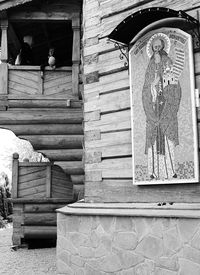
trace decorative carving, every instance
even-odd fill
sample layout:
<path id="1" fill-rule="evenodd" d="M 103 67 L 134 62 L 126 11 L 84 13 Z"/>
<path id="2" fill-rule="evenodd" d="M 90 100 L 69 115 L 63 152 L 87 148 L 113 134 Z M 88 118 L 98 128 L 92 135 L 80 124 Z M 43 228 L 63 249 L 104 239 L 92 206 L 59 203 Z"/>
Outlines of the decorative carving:
<path id="1" fill-rule="evenodd" d="M 119 56 L 120 60 L 125 60 L 124 65 L 124 67 L 127 67 L 128 69 L 129 65 L 129 57 L 128 53 L 129 49 L 128 46 L 123 45 L 116 42 L 114 43 L 114 47 L 120 51 L 120 55 Z"/>

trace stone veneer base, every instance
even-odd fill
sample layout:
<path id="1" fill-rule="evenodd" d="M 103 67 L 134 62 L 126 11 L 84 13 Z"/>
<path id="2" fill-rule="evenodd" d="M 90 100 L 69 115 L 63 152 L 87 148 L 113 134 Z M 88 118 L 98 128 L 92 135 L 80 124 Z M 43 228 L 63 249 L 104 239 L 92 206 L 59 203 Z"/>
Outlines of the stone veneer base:
<path id="1" fill-rule="evenodd" d="M 107 204 L 98 204 L 80 202 L 66 206 L 57 210 L 57 264 L 58 274 L 79 275 L 103 275 L 107 274 L 122 275 L 186 275 L 200 275 L 200 204 L 178 204 L 158 206 L 157 204 L 133 204 L 129 203 Z"/>

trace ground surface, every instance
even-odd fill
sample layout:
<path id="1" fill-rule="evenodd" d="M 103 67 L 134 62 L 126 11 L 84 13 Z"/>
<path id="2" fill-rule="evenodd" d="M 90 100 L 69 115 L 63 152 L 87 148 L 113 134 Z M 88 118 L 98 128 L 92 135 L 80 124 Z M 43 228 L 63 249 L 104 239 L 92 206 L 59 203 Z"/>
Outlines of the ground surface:
<path id="1" fill-rule="evenodd" d="M 3 275 L 44 275 L 42 274 L 55 275 L 56 273 L 56 248 L 30 249 L 21 249 L 15 250 L 17 251 L 12 250 L 12 227 L 8 226 L 7 228 L 0 228 L 0 274 Z"/>

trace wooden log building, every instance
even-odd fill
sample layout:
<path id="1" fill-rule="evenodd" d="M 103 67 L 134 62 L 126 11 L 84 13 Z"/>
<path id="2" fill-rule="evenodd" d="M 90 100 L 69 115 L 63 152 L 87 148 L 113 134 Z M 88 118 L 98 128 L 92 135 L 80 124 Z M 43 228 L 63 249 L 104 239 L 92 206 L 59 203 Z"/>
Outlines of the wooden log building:
<path id="1" fill-rule="evenodd" d="M 23 1 L 1 1 L 1 26 L 0 103 L 0 128 L 10 129 L 20 138 L 30 141 L 35 150 L 39 151 L 51 160 L 51 165 L 39 163 L 19 163 L 15 158 L 13 165 L 13 196 L 14 210 L 13 219 L 14 225 L 13 244 L 18 245 L 26 238 L 41 238 L 56 237 L 56 218 L 55 209 L 80 198 L 83 193 L 84 170 L 82 161 L 83 151 L 83 133 L 82 90 L 80 60 L 80 35 L 81 1 Z M 35 41 L 32 48 L 34 59 L 34 64 L 16 66 L 14 62 L 20 50 L 23 40 L 23 36 L 31 35 Z M 56 69 L 47 66 L 49 47 L 54 47 L 56 58 Z M 62 168 L 64 172 L 54 173 L 58 166 Z M 25 220 L 28 214 L 33 216 L 32 220 Z M 34 208 L 31 214 L 26 208 Z M 53 186 L 56 179 L 57 191 Z M 25 230 L 27 225 L 30 231 Z M 47 183 L 45 193 L 45 180 Z M 68 193 L 65 192 L 68 185 Z M 73 183 L 73 193 L 71 188 Z"/>
<path id="2" fill-rule="evenodd" d="M 183 47 L 186 38 L 193 43 L 193 48 L 188 46 L 184 64 L 189 64 L 185 76 L 190 74 L 190 82 L 194 81 L 193 88 L 199 89 L 200 62 L 199 31 L 199 2 L 195 0 L 190 1 L 126 0 L 120 1 L 112 0 L 56 1 L 52 0 L 44 1 L 31 0 L 15 1 L 0 1 L 1 19 L 1 62 L 0 69 L 1 85 L 0 89 L 1 99 L 0 125 L 14 131 L 18 136 L 30 140 L 36 150 L 40 151 L 64 169 L 70 176 L 77 189 L 82 185 L 84 173 L 84 200 L 58 209 L 57 230 L 57 261 L 58 273 L 67 274 L 115 274 L 119 275 L 132 274 L 200 274 L 200 258 L 195 256 L 200 253 L 200 188 L 198 176 L 198 158 L 195 159 L 197 177 L 192 181 L 179 179 L 175 172 L 173 182 L 140 184 L 135 184 L 133 159 L 135 142 L 133 129 L 134 119 L 133 113 L 137 106 L 132 104 L 133 88 L 130 84 L 133 72 L 141 68 L 141 63 L 132 64 L 132 51 L 140 52 L 154 34 L 163 37 L 162 41 Z M 33 48 L 38 59 L 38 66 L 16 66 L 8 64 L 8 60 L 15 57 L 20 46 L 20 42 L 29 30 L 35 38 L 35 44 Z M 49 47 L 54 42 L 61 54 L 62 66 L 53 70 L 47 67 L 43 73 L 39 66 Z M 192 100 L 185 108 L 189 111 L 192 107 L 193 119 L 196 112 L 194 104 L 194 89 L 186 89 Z M 162 42 L 166 60 L 170 62 L 168 58 L 169 50 Z M 197 119 L 192 120 L 194 130 L 199 120 L 199 111 L 197 107 Z M 137 77 L 143 79 L 146 72 L 142 68 Z M 199 153 L 195 145 L 191 147 L 196 157 Z M 156 51 L 153 44 L 145 53 Z M 144 140 L 145 132 L 137 138 Z M 170 41 L 166 35 L 174 31 L 174 35 L 170 35 Z M 190 126 L 190 120 L 182 123 Z M 83 100 L 83 113 L 80 100 Z M 144 175 L 145 168 L 139 175 Z"/>

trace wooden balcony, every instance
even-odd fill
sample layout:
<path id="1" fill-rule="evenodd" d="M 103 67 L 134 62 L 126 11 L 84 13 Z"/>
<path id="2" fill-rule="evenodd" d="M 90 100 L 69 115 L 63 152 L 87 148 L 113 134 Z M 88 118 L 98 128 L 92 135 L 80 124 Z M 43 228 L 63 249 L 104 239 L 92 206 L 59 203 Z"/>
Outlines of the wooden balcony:
<path id="1" fill-rule="evenodd" d="M 45 67 L 45 71 L 41 71 L 40 66 L 14 66 L 8 65 L 8 85 L 7 83 L 8 90 L 8 98 L 35 98 L 39 97 L 52 98 L 75 99 L 78 97 L 73 93 L 72 84 L 72 67 L 64 67 L 53 69 L 49 67 Z"/>

